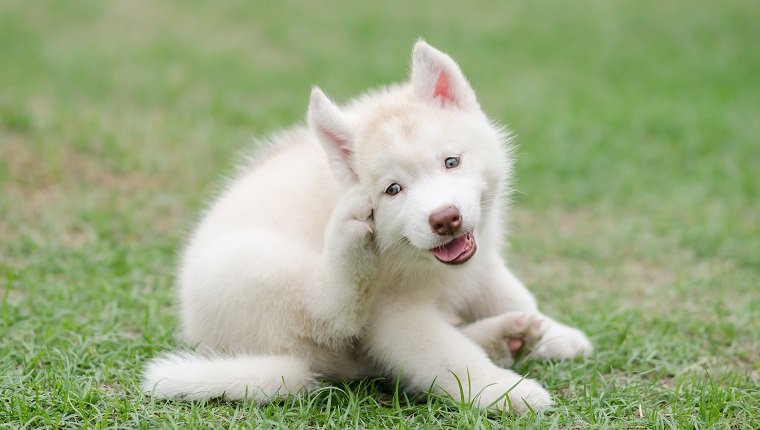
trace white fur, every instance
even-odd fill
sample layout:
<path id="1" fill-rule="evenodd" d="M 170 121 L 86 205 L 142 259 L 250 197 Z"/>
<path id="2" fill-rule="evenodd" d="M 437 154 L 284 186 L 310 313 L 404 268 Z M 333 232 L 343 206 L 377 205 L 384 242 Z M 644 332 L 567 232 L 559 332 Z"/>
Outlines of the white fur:
<path id="1" fill-rule="evenodd" d="M 505 339 L 519 337 L 536 358 L 568 358 L 592 351 L 584 334 L 538 313 L 533 297 L 505 266 L 501 253 L 504 235 L 503 224 L 512 162 L 508 135 L 481 112 L 473 91 L 453 59 L 420 41 L 414 46 L 411 82 L 369 93 L 341 109 L 315 87 L 309 107 L 309 128 L 298 128 L 274 138 L 274 150 L 253 160 L 251 165 L 210 207 L 185 249 L 178 279 L 184 340 L 198 348 L 197 353 L 176 353 L 156 359 L 148 365 L 143 383 L 145 391 L 159 397 L 253 399 L 259 402 L 314 386 L 318 376 L 346 379 L 375 375 L 400 375 L 410 390 L 433 390 L 459 397 L 461 387 L 466 397 L 480 406 L 514 410 L 543 409 L 553 404 L 549 394 L 536 382 L 505 368 L 513 362 Z M 429 224 L 430 214 L 452 205 L 460 211 L 464 231 L 473 232 L 478 252 L 462 265 L 443 265 L 428 250 L 454 239 L 434 233 Z M 460 157 L 460 166 L 448 170 L 443 161 L 448 157 Z M 400 184 L 403 191 L 391 197 L 384 192 L 391 183 Z"/>
<path id="2" fill-rule="evenodd" d="M 270 401 L 280 396 L 295 394 L 300 390 L 316 386 L 316 380 L 306 361 L 286 356 L 260 356 L 214 357 L 208 358 L 186 353 L 175 354 L 153 360 L 145 370 L 145 390 L 150 393 L 166 397 L 183 398 L 187 400 L 199 400 L 211 398 L 247 399 L 262 403 Z M 160 390 L 152 391 L 154 387 L 150 386 L 147 381 L 152 381 L 156 387 L 160 385 Z M 256 385 L 250 385 L 250 381 L 256 381 Z"/>

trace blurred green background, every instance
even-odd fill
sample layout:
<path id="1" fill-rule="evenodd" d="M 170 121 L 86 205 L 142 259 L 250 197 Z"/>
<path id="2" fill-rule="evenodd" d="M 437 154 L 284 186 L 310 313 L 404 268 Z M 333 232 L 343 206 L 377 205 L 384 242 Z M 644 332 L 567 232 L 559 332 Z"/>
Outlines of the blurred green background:
<path id="1" fill-rule="evenodd" d="M 753 0 L 703 1 L 388 2 L 4 1 L 0 1 L 0 373 L 0 427 L 185 427 L 200 426 L 455 427 L 759 427 L 760 322 L 760 4 Z M 590 332 L 598 351 L 591 359 L 562 363 L 529 363 L 522 368 L 557 393 L 558 407 L 546 416 L 496 417 L 467 408 L 413 401 L 405 405 L 367 400 L 389 396 L 383 384 L 354 387 L 313 400 L 306 406 L 287 403 L 264 408 L 218 402 L 206 405 L 153 402 L 140 394 L 136 384 L 142 363 L 162 349 L 176 347 L 172 281 L 177 249 L 200 211 L 258 137 L 304 120 L 310 86 L 317 84 L 340 102 L 369 88 L 406 79 L 412 43 L 420 36 L 455 58 L 471 81 L 486 112 L 515 131 L 519 147 L 509 255 L 512 265 L 537 295 L 545 310 Z"/>

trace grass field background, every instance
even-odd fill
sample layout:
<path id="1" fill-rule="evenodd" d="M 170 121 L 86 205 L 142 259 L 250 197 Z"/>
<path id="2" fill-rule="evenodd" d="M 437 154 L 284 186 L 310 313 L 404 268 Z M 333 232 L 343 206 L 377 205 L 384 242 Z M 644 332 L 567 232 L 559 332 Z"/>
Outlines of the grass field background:
<path id="1" fill-rule="evenodd" d="M 376 3 L 143 1 L 3 1 L 0 5 L 0 428 L 161 427 L 192 428 L 435 428 L 760 428 L 760 27 L 757 1 L 561 1 Z M 519 149 L 509 254 L 512 266 L 531 287 L 545 311 L 588 331 L 597 348 L 593 357 L 566 362 L 530 362 L 518 369 L 544 382 L 558 401 L 553 411 L 521 417 L 495 415 L 437 399 L 395 394 L 392 380 L 330 385 L 316 393 L 264 407 L 217 401 L 201 404 L 154 401 L 140 394 L 137 383 L 145 360 L 177 344 L 172 284 L 177 251 L 200 210 L 256 137 L 303 120 L 310 86 L 317 83 L 340 102 L 370 87 L 400 80 L 407 74 L 411 45 L 419 35 L 456 58 L 472 82 L 487 113 L 516 131 Z"/>

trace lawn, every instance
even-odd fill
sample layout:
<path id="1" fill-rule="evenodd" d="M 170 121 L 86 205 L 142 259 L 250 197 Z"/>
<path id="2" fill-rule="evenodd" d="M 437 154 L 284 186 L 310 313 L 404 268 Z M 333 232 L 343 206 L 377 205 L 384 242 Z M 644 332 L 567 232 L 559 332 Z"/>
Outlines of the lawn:
<path id="1" fill-rule="evenodd" d="M 760 4 L 753 0 L 705 1 L 558 1 L 378 3 L 257 2 L 35 1 L 8 0 L 0 2 L 0 428 L 582 428 L 760 428 Z M 419 35 L 456 58 L 472 82 L 487 113 L 514 129 L 519 147 L 509 255 L 512 266 L 536 294 L 545 311 L 588 332 L 597 347 L 592 357 L 564 362 L 527 362 L 518 369 L 545 383 L 558 402 L 549 412 L 518 417 L 490 414 L 438 398 L 408 397 L 391 380 L 329 385 L 315 393 L 263 407 L 217 401 L 200 404 L 156 401 L 142 395 L 138 386 L 142 364 L 162 350 L 179 346 L 172 287 L 178 249 L 200 211 L 258 137 L 304 119 L 310 85 L 318 84 L 341 102 L 368 88 L 400 80 L 407 74 L 410 48 Z"/>

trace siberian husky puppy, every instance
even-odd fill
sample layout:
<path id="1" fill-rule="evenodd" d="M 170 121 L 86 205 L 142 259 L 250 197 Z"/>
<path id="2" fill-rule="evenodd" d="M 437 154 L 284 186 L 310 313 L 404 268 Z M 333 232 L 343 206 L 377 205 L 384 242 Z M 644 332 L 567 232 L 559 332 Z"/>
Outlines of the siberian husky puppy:
<path id="1" fill-rule="evenodd" d="M 591 352 L 592 345 L 583 333 L 539 313 L 532 295 L 504 264 L 504 225 L 512 161 L 507 131 L 487 118 L 459 67 L 450 57 L 419 40 L 413 48 L 411 77 L 407 83 L 374 90 L 339 108 L 318 88 L 313 88 L 308 109 L 308 127 L 297 127 L 270 138 L 270 150 L 254 158 L 246 169 L 208 209 L 184 251 L 178 277 L 183 338 L 198 350 L 170 353 L 148 363 L 143 383 L 144 391 L 157 397 L 250 399 L 260 403 L 317 386 L 322 377 L 345 380 L 382 375 L 401 378 L 408 390 L 431 390 L 459 397 L 460 389 L 478 406 L 520 412 L 545 409 L 553 403 L 548 392 L 537 382 L 509 370 L 515 354 L 525 350 L 531 358 L 569 358 Z"/>

